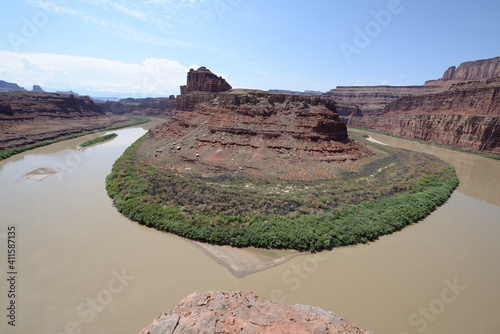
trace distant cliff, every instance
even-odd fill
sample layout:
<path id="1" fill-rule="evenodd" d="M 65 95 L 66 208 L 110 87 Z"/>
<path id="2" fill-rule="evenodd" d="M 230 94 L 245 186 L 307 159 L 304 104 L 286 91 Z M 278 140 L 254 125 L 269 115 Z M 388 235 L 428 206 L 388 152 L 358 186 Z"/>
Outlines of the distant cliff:
<path id="1" fill-rule="evenodd" d="M 15 83 L 11 83 L 1 80 L 0 81 L 0 92 L 17 91 L 25 91 L 25 89 L 24 88 L 19 86 Z"/>
<path id="2" fill-rule="evenodd" d="M 79 97 L 53 93 L 18 91 L 0 92 L 0 121 L 4 122 L 11 122 L 30 121 L 48 119 L 65 119 L 106 117 L 100 106 L 96 104 L 87 96 Z"/>
<path id="3" fill-rule="evenodd" d="M 443 92 L 418 96 L 404 97 L 389 104 L 379 116 L 350 117 L 348 125 L 373 129 L 420 140 L 431 141 L 455 147 L 500 154 L 500 77 L 480 81 L 462 82 L 454 84 L 447 90 Z M 489 68 L 491 62 L 483 62 Z M 475 70 L 469 73 L 479 73 Z"/>
<path id="4" fill-rule="evenodd" d="M 468 81 L 488 79 L 500 76 L 500 57 L 496 57 L 494 58 L 465 62 L 460 65 L 457 70 L 456 66 L 452 66 L 447 69 L 440 80 L 427 81 L 426 85 L 432 85 L 439 84 L 439 81 L 443 83 L 450 81 Z"/>
<path id="5" fill-rule="evenodd" d="M 377 115 L 381 113 L 386 105 L 402 97 L 433 93 L 439 91 L 441 88 L 437 86 L 367 86 L 338 86 L 338 87 L 329 91 L 322 95 L 323 97 L 332 99 L 341 104 L 347 104 L 359 108 L 363 115 L 370 116 Z M 342 116 L 348 116 L 346 113 Z"/>
<path id="6" fill-rule="evenodd" d="M 140 98 L 136 99 L 132 98 L 122 99 L 118 101 L 114 101 L 100 102 L 99 104 L 102 108 L 104 112 L 120 115 L 126 114 L 129 115 L 148 116 L 167 117 L 173 116 L 173 112 L 177 106 L 175 97 L 173 95 L 167 98 Z"/>
<path id="7" fill-rule="evenodd" d="M 27 145 L 88 131 L 105 128 L 114 125 L 120 125 L 131 121 L 126 117 L 107 117 L 101 107 L 93 102 L 88 96 L 79 96 L 21 90 L 19 91 L 0 92 L 0 151 L 16 147 L 22 147 Z"/>
<path id="8" fill-rule="evenodd" d="M 320 308 L 298 304 L 290 305 L 285 305 L 262 299 L 250 292 L 244 291 L 211 291 L 203 294 L 193 293 L 182 300 L 174 310 L 163 313 L 146 328 L 142 330 L 139 334 L 177 334 L 200 333 L 241 333 L 252 334 L 263 333 L 284 334 L 295 333 L 352 334 L 370 334 L 332 312 L 328 312 Z"/>

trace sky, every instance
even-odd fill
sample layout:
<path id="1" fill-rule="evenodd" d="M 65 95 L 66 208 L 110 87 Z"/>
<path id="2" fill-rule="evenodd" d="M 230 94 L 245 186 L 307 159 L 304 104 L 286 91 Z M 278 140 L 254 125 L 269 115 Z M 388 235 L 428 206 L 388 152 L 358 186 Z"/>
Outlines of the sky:
<path id="1" fill-rule="evenodd" d="M 371 85 L 421 85 L 427 80 L 439 78 L 449 66 L 457 66 L 463 62 L 500 56 L 500 2 L 496 0 L 370 0 L 154 0 L 5 0 L 0 16 L 0 80 L 16 83 L 29 90 L 35 83 L 47 91 L 69 90 L 94 97 L 140 97 L 177 95 L 189 69 L 205 66 L 215 73 L 224 77 L 235 88 L 303 90 L 327 91 L 338 86 Z"/>

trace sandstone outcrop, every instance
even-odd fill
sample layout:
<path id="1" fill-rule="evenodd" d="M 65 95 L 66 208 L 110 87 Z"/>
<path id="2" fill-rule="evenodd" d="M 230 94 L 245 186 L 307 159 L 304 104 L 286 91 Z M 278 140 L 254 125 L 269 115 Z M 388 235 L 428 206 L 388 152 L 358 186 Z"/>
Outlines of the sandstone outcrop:
<path id="1" fill-rule="evenodd" d="M 474 61 L 464 62 L 457 68 L 454 66 L 450 67 L 445 73 L 441 79 L 441 81 L 448 81 L 452 80 L 457 81 L 473 81 L 487 79 L 496 77 L 500 76 L 500 57 L 496 57 L 494 58 Z"/>
<path id="2" fill-rule="evenodd" d="M 227 92 L 215 93 L 199 92 L 177 96 L 178 107 L 173 116 L 169 121 L 150 130 L 148 143 L 149 153 L 147 160 L 159 165 L 172 167 L 190 164 L 189 170 L 202 172 L 211 171 L 239 172 L 246 171 L 256 175 L 276 176 L 275 172 L 293 172 L 299 175 L 301 170 L 317 168 L 322 171 L 318 176 L 325 173 L 324 163 L 335 162 L 354 161 L 371 155 L 370 150 L 348 139 L 346 124 L 341 122 L 333 101 L 311 96 L 276 94 L 253 90 L 232 90 Z"/>
<path id="3" fill-rule="evenodd" d="M 479 81 L 459 83 L 452 85 L 450 89 L 441 93 L 407 97 L 396 100 L 387 106 L 381 115 L 422 114 L 486 115 L 500 116 L 500 77 L 497 78 Z"/>
<path id="4" fill-rule="evenodd" d="M 188 72 L 187 81 L 187 86 L 181 86 L 181 95 L 190 93 L 195 92 L 222 92 L 227 91 L 233 89 L 223 78 L 218 76 L 214 74 L 209 70 L 205 67 L 201 67 L 196 70 L 192 69 Z"/>
<path id="5" fill-rule="evenodd" d="M 53 119 L 57 118 L 62 119 L 87 118 L 106 117 L 100 106 L 96 104 L 87 96 L 81 97 L 51 93 L 20 91 L 12 91 L 0 93 L 0 104 L 10 106 L 10 114 L 0 113 L 0 120 L 3 124 L 12 122 L 29 121 L 44 119 Z"/>
<path id="6" fill-rule="evenodd" d="M 356 117 L 350 119 L 350 125 L 376 130 L 402 136 L 413 139 L 417 139 L 465 149 L 487 152 L 495 154 L 500 154 L 500 118 L 495 116 L 457 115 L 435 114 L 425 115 L 421 114 L 413 115 L 412 114 L 397 116 L 386 116 Z"/>
<path id="7" fill-rule="evenodd" d="M 122 99 L 118 101 L 108 101 L 99 103 L 104 112 L 120 115 L 126 114 L 128 115 L 147 116 L 168 117 L 172 116 L 173 112 L 176 108 L 176 100 L 174 95 L 167 98 L 138 98 L 136 99 L 132 98 Z"/>
<path id="8" fill-rule="evenodd" d="M 246 172 L 256 175 L 275 176 L 279 174 L 298 175 L 308 169 L 318 169 L 317 178 L 325 174 L 333 176 L 327 172 L 325 165 L 357 160 L 372 155 L 367 148 L 352 141 L 348 138 L 346 125 L 340 121 L 334 101 L 315 96 L 276 94 L 257 90 L 240 89 L 221 92 L 195 91 L 177 96 L 177 109 L 169 121 L 150 130 L 142 151 L 145 160 L 165 168 L 186 169 L 194 173 Z M 188 88 L 194 79 L 197 87 L 207 87 L 211 85 L 198 80 L 193 71 L 188 73 Z M 213 82 L 212 77 L 203 75 L 205 81 Z M 207 69 L 200 73 L 207 73 Z"/>
<path id="9" fill-rule="evenodd" d="M 342 334 L 366 334 L 370 333 L 359 328 L 355 325 L 340 317 L 332 312 L 328 312 L 320 308 L 296 304 L 292 305 L 284 305 L 261 299 L 253 293 L 245 291 L 221 291 L 215 292 L 211 291 L 203 294 L 194 293 L 183 299 L 175 309 L 161 314 L 150 325 L 140 332 L 140 334 L 226 333 L 231 334 L 241 333 L 252 334 L 262 333 L 285 334 L 317 333 L 325 334 L 329 333 Z"/>
<path id="10" fill-rule="evenodd" d="M 128 122 L 129 118 L 111 118 L 106 116 L 100 106 L 96 104 L 87 96 L 77 97 L 70 95 L 51 93 L 19 91 L 0 92 L 0 150 L 21 146 L 73 134 L 107 127 Z"/>
<path id="11" fill-rule="evenodd" d="M 386 105 L 402 97 L 433 93 L 438 91 L 442 88 L 438 86 L 357 86 L 353 87 L 345 86 L 339 86 L 322 95 L 323 97 L 332 99 L 339 103 L 353 105 L 359 108 L 363 115 L 368 116 L 372 116 L 380 114 Z M 352 116 L 357 116 L 360 114 L 356 114 Z"/>
<path id="12" fill-rule="evenodd" d="M 481 81 L 465 82 L 454 84 L 449 90 L 440 93 L 402 98 L 388 105 L 380 116 L 372 117 L 351 117 L 348 125 L 364 127 L 410 138 L 436 142 L 442 144 L 461 148 L 500 154 L 500 77 Z"/>

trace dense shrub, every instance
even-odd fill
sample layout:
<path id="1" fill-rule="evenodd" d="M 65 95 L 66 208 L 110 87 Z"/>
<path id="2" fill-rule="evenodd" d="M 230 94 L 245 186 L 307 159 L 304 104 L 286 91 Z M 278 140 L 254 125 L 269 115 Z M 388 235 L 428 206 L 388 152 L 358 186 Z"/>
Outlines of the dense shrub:
<path id="1" fill-rule="evenodd" d="M 238 176 L 226 175 L 209 178 L 183 175 L 169 171 L 160 172 L 138 162 L 135 152 L 144 140 L 145 136 L 131 146 L 115 163 L 111 173 L 107 178 L 107 192 L 114 200 L 118 210 L 131 219 L 145 225 L 191 239 L 215 244 L 239 247 L 281 248 L 317 251 L 328 248 L 372 241 L 382 235 L 394 232 L 425 217 L 447 200 L 459 183 L 452 167 L 438 159 L 425 154 L 391 148 L 382 148 L 383 156 L 366 165 L 359 172 L 344 172 L 338 180 L 305 181 L 261 180 Z M 279 185 L 291 187 L 296 190 L 291 193 L 270 193 L 269 189 Z M 255 185 L 250 192 L 244 185 L 249 183 Z"/>

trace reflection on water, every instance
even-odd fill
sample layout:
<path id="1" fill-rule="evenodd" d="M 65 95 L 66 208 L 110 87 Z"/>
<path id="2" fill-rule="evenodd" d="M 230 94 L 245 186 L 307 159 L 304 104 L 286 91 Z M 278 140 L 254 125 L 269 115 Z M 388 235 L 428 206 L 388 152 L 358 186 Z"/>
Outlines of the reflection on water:
<path id="1" fill-rule="evenodd" d="M 364 328 L 380 333 L 500 333 L 500 293 L 500 229 L 499 162 L 371 133 L 374 139 L 391 145 L 426 151 L 441 157 L 454 165 L 462 183 L 447 203 L 422 222 L 368 245 L 341 248 L 311 256 L 299 256 L 280 266 L 237 280 L 224 268 L 203 253 L 189 241 L 140 226 L 126 219 L 116 211 L 106 193 L 104 181 L 114 162 L 129 145 L 146 131 L 141 127 L 116 131 L 118 138 L 80 153 L 75 146 L 91 137 L 85 137 L 33 150 L 0 162 L 0 226 L 1 258 L 5 259 L 5 236 L 8 225 L 16 225 L 18 232 L 17 256 L 18 269 L 18 322 L 15 328 L 8 326 L 5 320 L 0 324 L 0 332 L 5 333 L 122 333 L 137 333 L 162 311 L 173 308 L 182 298 L 195 291 L 241 289 L 253 290 L 260 296 L 285 302 L 315 305 L 335 312 Z M 25 174 L 39 168 L 65 170 L 39 181 L 29 180 L 18 182 Z M 3 279 L 0 284 L 3 292 L 7 282 Z M 7 299 L 2 295 L 2 303 L 6 308 Z"/>

